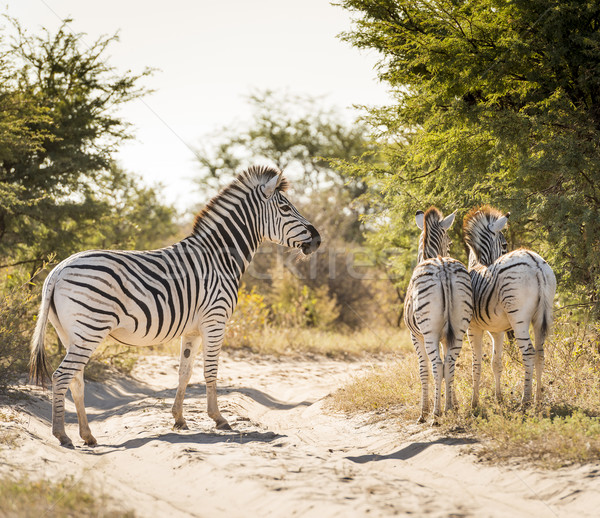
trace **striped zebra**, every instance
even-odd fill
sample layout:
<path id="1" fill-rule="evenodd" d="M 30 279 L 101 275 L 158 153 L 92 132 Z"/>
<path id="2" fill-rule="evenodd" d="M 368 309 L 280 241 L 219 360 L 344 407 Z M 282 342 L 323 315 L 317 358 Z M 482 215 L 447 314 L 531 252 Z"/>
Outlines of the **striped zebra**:
<path id="1" fill-rule="evenodd" d="M 179 382 L 172 411 L 176 429 L 187 429 L 182 410 L 184 394 L 192 372 L 194 358 L 202 342 L 204 355 L 204 374 L 207 390 L 207 411 L 219 430 L 231 428 L 218 409 L 216 385 L 219 354 L 223 340 L 225 326 L 236 305 L 240 279 L 260 244 L 265 240 L 300 249 L 307 256 L 320 246 L 320 234 L 283 195 L 288 183 L 281 172 L 273 168 L 253 166 L 241 174 L 208 203 L 196 217 L 192 234 L 174 245 L 152 251 L 124 251 L 94 250 L 78 253 L 61 262 L 50 274 L 44 284 L 40 311 L 33 338 L 30 363 L 32 378 L 42 385 L 48 373 L 44 349 L 44 335 L 49 319 L 68 353 L 52 376 L 52 432 L 64 447 L 74 447 L 64 427 L 64 397 L 70 386 L 78 417 L 80 435 L 86 445 L 96 445 L 96 440 L 90 431 L 84 406 L 84 385 L 83 370 L 92 353 L 105 338 L 109 337 L 122 344 L 143 346 L 159 344 L 181 336 Z"/>
<path id="2" fill-rule="evenodd" d="M 422 231 L 419 239 L 418 256 L 418 263 L 411 277 L 404 304 L 404 317 L 418 356 L 422 391 L 420 423 L 424 422 L 429 406 L 429 370 L 427 358 L 431 361 L 435 386 L 433 415 L 435 420 L 441 413 L 441 398 L 442 378 L 446 379 L 446 392 L 445 411 L 449 410 L 456 405 L 452 387 L 456 360 L 461 350 L 463 338 L 473 313 L 471 283 L 466 267 L 459 261 L 448 257 L 451 242 L 447 233 L 455 218 L 454 213 L 445 218 L 437 208 L 432 207 L 425 213 L 419 210 L 416 214 L 416 224 Z M 440 340 L 446 346 L 445 359 L 442 361 L 439 349 Z"/>
<path id="3" fill-rule="evenodd" d="M 472 407 L 478 406 L 483 334 L 487 330 L 493 339 L 492 367 L 495 380 L 495 397 L 501 401 L 501 388 L 502 356 L 504 333 L 512 329 L 523 358 L 525 372 L 522 404 L 526 405 L 531 401 L 534 364 L 536 375 L 536 402 L 540 402 L 542 386 L 541 380 L 544 361 L 543 345 L 552 322 L 552 309 L 556 286 L 555 276 L 550 266 L 536 253 L 526 249 L 519 249 L 507 254 L 507 242 L 502 232 L 508 220 L 510 213 L 504 215 L 493 207 L 484 206 L 470 210 L 464 220 L 464 238 L 470 250 L 469 267 L 474 297 L 474 314 L 468 333 L 473 352 L 473 386 Z M 535 340 L 535 349 L 532 344 L 529 329 L 533 325 Z"/>

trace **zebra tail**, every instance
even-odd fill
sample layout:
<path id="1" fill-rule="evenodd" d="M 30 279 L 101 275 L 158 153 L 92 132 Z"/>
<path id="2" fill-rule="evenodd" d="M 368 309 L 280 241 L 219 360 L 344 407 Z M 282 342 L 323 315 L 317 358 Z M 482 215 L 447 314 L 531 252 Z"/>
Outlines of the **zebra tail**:
<path id="1" fill-rule="evenodd" d="M 551 293 L 550 284 L 549 280 L 542 269 L 541 275 L 543 283 L 542 286 L 542 296 L 537 309 L 536 319 L 540 328 L 540 335 L 542 343 L 544 343 L 548 334 L 553 321 L 553 299 L 554 293 Z"/>
<path id="2" fill-rule="evenodd" d="M 452 292 L 451 277 L 447 270 L 451 267 L 444 262 L 442 264 L 442 269 L 444 277 L 442 285 L 443 289 L 444 302 L 446 326 L 445 327 L 445 332 L 446 346 L 448 349 L 453 346 L 455 338 L 455 334 L 452 323 Z"/>
<path id="3" fill-rule="evenodd" d="M 44 287 L 40 309 L 31 343 L 31 352 L 29 365 L 30 369 L 29 374 L 30 378 L 30 382 L 41 386 L 45 386 L 46 382 L 50 380 L 48 361 L 45 352 L 45 337 L 49 313 L 54 290 L 54 281 L 51 276 Z"/>

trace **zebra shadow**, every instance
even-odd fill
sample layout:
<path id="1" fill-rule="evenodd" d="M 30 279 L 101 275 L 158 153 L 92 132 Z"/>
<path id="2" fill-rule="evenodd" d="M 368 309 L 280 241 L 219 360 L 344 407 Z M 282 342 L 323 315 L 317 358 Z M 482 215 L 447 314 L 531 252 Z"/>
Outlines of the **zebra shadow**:
<path id="1" fill-rule="evenodd" d="M 121 378 L 110 383 L 87 382 L 86 386 L 85 403 L 87 409 L 93 411 L 88 413 L 89 422 L 101 421 L 113 416 L 125 414 L 133 410 L 140 411 L 161 406 L 168 414 L 176 393 L 176 388 L 156 389 L 136 380 L 129 378 Z M 289 410 L 294 408 L 314 404 L 316 400 L 306 400 L 298 402 L 290 402 L 282 401 L 268 393 L 254 388 L 223 385 L 216 390 L 219 397 L 235 394 L 240 394 L 249 398 L 260 405 L 270 409 L 283 410 Z M 204 383 L 188 384 L 183 407 L 189 409 L 192 404 L 204 403 L 206 396 L 206 387 Z M 75 414 L 67 411 L 67 422 L 73 422 L 76 418 Z M 73 402 L 69 391 L 66 398 Z M 50 416 L 50 408 L 45 415 Z"/>
<path id="2" fill-rule="evenodd" d="M 203 431 L 191 432 L 170 432 L 162 434 L 135 438 L 126 440 L 120 443 L 112 444 L 102 444 L 95 448 L 86 448 L 81 451 L 100 456 L 124 450 L 140 448 L 155 441 L 164 442 L 177 446 L 189 446 L 182 451 L 189 452 L 196 452 L 193 446 L 223 443 L 242 444 L 246 444 L 254 442 L 261 443 L 270 443 L 287 436 L 268 431 L 263 432 L 257 431 L 240 432 L 234 430 L 227 432 L 209 432 Z"/>
<path id="3" fill-rule="evenodd" d="M 407 460 L 418 455 L 433 445 L 440 444 L 448 446 L 458 446 L 477 443 L 478 441 L 472 438 L 456 438 L 442 437 L 435 440 L 427 442 L 416 442 L 408 445 L 395 452 L 384 455 L 372 454 L 357 456 L 349 456 L 345 458 L 357 464 L 387 460 Z"/>

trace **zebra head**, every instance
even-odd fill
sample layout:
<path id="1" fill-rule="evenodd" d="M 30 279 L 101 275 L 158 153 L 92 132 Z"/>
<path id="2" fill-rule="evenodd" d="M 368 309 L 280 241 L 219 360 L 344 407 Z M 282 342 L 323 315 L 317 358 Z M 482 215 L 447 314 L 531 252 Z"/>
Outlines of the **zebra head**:
<path id="1" fill-rule="evenodd" d="M 422 230 L 419 240 L 418 261 L 420 263 L 426 259 L 435 258 L 439 256 L 448 256 L 450 248 L 451 242 L 447 232 L 453 223 L 455 216 L 455 212 L 444 218 L 440 210 L 435 207 L 431 207 L 425 213 L 418 210 L 415 217 L 417 226 Z"/>
<path id="2" fill-rule="evenodd" d="M 265 209 L 265 217 L 263 221 L 263 237 L 268 240 L 288 247 L 301 249 L 304 255 L 308 255 L 314 252 L 319 248 L 321 241 L 320 234 L 312 224 L 302 216 L 296 208 L 286 197 L 283 192 L 287 184 L 281 172 L 273 170 L 277 173 L 262 186 L 262 193 L 264 197 Z"/>
<path id="3" fill-rule="evenodd" d="M 475 262 L 488 266 L 494 262 L 502 255 L 507 254 L 508 248 L 506 239 L 502 232 L 508 221 L 510 213 L 503 214 L 496 209 L 489 206 L 483 206 L 472 209 L 465 217 L 463 227 L 465 241 L 470 250 L 469 263 L 471 267 Z"/>

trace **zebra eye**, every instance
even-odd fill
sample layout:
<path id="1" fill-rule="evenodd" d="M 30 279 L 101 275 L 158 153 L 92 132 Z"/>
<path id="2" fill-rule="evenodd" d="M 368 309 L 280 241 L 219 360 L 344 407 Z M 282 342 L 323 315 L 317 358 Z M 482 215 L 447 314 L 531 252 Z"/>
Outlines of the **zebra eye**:
<path id="1" fill-rule="evenodd" d="M 280 205 L 281 210 L 284 211 L 288 212 L 291 211 L 291 207 L 287 204 L 283 203 L 285 204 Z"/>

